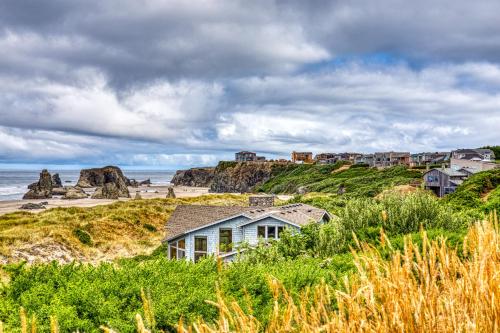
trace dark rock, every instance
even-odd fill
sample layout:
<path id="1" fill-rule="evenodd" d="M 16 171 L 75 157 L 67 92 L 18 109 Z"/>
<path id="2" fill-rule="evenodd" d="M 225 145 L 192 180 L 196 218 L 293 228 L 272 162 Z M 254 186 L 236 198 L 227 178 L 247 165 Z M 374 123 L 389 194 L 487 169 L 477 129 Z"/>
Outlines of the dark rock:
<path id="1" fill-rule="evenodd" d="M 255 186 L 261 184 L 270 179 L 272 170 L 273 163 L 253 162 L 220 162 L 218 166 L 215 169 L 212 183 L 210 187 L 210 192 L 221 193 L 244 193 L 251 192 Z"/>
<path id="2" fill-rule="evenodd" d="M 77 185 L 79 187 L 85 188 L 90 187 L 97 187 L 97 188 L 92 198 L 99 198 L 116 199 L 119 197 L 124 197 L 129 198 L 130 194 L 127 187 L 129 181 L 118 167 L 114 166 L 108 166 L 103 168 L 97 168 L 81 170 L 79 179 Z"/>
<path id="3" fill-rule="evenodd" d="M 87 198 L 87 195 L 83 189 L 79 187 L 67 187 L 66 190 L 66 192 L 62 198 L 63 199 L 70 200 Z"/>
<path id="4" fill-rule="evenodd" d="M 170 182 L 176 186 L 206 187 L 210 187 L 213 181 L 215 168 L 194 168 L 186 170 L 178 170 Z"/>
<path id="5" fill-rule="evenodd" d="M 70 180 L 66 180 L 65 183 L 71 183 L 71 181 Z"/>
<path id="6" fill-rule="evenodd" d="M 166 198 L 176 198 L 176 195 L 175 195 L 173 187 L 168 187 L 168 192 Z"/>
<path id="7" fill-rule="evenodd" d="M 138 187 L 140 183 L 134 179 L 127 179 L 127 186 L 136 187 Z"/>
<path id="8" fill-rule="evenodd" d="M 152 184 L 150 179 L 149 178 L 145 180 L 140 182 L 139 185 L 150 185 Z"/>
<path id="9" fill-rule="evenodd" d="M 52 178 L 49 172 L 45 168 L 40 174 L 39 182 L 28 185 L 29 190 L 23 197 L 23 199 L 43 199 L 52 197 L 52 189 L 53 187 L 52 182 Z"/>
<path id="10" fill-rule="evenodd" d="M 58 196 L 62 196 L 66 194 L 68 189 L 65 187 L 57 187 L 52 189 L 52 195 Z"/>
<path id="11" fill-rule="evenodd" d="M 34 210 L 45 209 L 44 205 L 41 202 L 40 204 L 34 203 L 26 203 L 21 206 L 20 209 L 29 210 Z"/>
<path id="12" fill-rule="evenodd" d="M 62 187 L 62 183 L 60 177 L 58 173 L 55 173 L 52 177 L 52 186 L 55 188 L 60 188 Z"/>
<path id="13" fill-rule="evenodd" d="M 45 206 L 49 204 L 48 201 L 43 201 L 45 202 L 41 202 L 38 204 Z"/>
<path id="14" fill-rule="evenodd" d="M 123 193 L 117 185 L 116 183 L 108 182 L 110 183 L 106 183 L 102 186 L 97 188 L 96 189 L 94 193 L 91 197 L 93 199 L 117 199 L 120 197 L 124 197 Z M 127 195 L 129 195 L 125 197 L 130 197 L 128 190 L 127 191 Z"/>

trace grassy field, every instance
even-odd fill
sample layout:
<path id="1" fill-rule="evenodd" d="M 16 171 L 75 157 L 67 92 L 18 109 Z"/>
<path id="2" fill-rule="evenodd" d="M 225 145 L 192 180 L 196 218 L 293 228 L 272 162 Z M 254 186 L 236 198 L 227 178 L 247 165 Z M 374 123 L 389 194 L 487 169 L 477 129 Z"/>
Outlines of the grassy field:
<path id="1" fill-rule="evenodd" d="M 18 212 L 0 216 L 0 259 L 24 259 L 35 256 L 43 257 L 46 252 L 47 260 L 63 258 L 67 261 L 77 260 L 95 262 L 150 253 L 160 245 L 161 240 L 165 235 L 163 230 L 165 222 L 178 204 L 240 205 L 247 205 L 248 197 L 243 195 L 208 195 L 196 198 L 134 200 L 118 202 L 108 205 L 97 206 L 88 208 L 54 208 L 40 213 Z"/>
<path id="2" fill-rule="evenodd" d="M 346 164 L 342 163 L 338 163 L 331 165 L 291 165 L 277 166 L 273 171 L 273 175 L 271 179 L 257 188 L 258 191 L 270 193 L 296 193 L 299 188 L 303 188 L 307 192 L 337 193 L 340 187 L 344 188 L 346 197 L 358 197 L 375 196 L 385 189 L 395 186 L 409 184 L 420 180 L 422 176 L 422 171 L 410 170 L 401 166 L 380 170 L 363 166 L 354 165 L 347 169 L 341 168 Z"/>
<path id="3" fill-rule="evenodd" d="M 151 255 L 119 260 L 112 263 L 102 263 L 96 266 L 83 264 L 60 265 L 56 263 L 35 265 L 8 265 L 3 268 L 9 280 L 0 290 L 0 319 L 9 330 L 22 326 L 18 308 L 23 308 L 28 318 L 37 317 L 39 332 L 49 331 L 51 317 L 57 318 L 61 331 L 100 332 L 99 326 L 104 325 L 120 332 L 132 332 L 135 326 L 135 316 L 138 312 L 146 319 L 141 289 L 146 293 L 152 305 L 155 330 L 173 331 L 181 317 L 186 324 L 202 320 L 212 324 L 218 317 L 217 308 L 205 301 L 217 302 L 219 291 L 227 301 L 235 301 L 242 306 L 246 314 L 252 314 L 262 326 L 272 325 L 275 292 L 274 287 L 268 283 L 271 278 L 277 279 L 295 300 L 308 288 L 315 288 L 323 283 L 345 292 L 345 279 L 355 273 L 356 265 L 350 249 L 358 247 L 359 242 L 365 242 L 377 249 L 385 258 L 391 254 L 386 245 L 389 241 L 393 250 L 402 250 L 406 242 L 405 235 L 418 244 L 426 242 L 419 230 L 425 226 L 430 239 L 438 239 L 444 235 L 448 238 L 447 245 L 461 249 L 468 226 L 474 221 L 471 216 L 451 209 L 429 194 L 417 192 L 406 195 L 389 195 L 379 198 L 360 198 L 347 200 L 339 205 L 336 198 L 320 197 L 324 204 L 335 208 L 336 218 L 324 226 L 312 225 L 305 228 L 301 234 L 285 234 L 281 241 L 249 251 L 239 262 L 225 266 L 210 258 L 198 264 L 167 260 L 161 247 Z M 223 202 L 243 200 L 242 196 L 228 196 Z M 93 247 L 99 242 L 97 234 L 92 234 Z M 333 300 L 331 306 L 335 309 L 337 300 Z M 217 200 L 212 196 L 203 200 Z M 382 228 L 387 238 L 381 237 Z"/>
<path id="4" fill-rule="evenodd" d="M 177 204 L 246 205 L 247 195 L 211 195 L 188 199 L 134 200 L 90 208 L 57 208 L 37 214 L 17 213 L 0 216 L 0 239 L 3 252 L 12 257 L 21 249 L 40 250 L 33 245 L 63 245 L 72 257 L 95 264 L 74 263 L 63 265 L 55 262 L 26 265 L 22 263 L 0 266 L 0 321 L 7 332 L 24 332 L 35 320 L 37 332 L 49 332 L 57 326 L 61 332 L 102 332 L 104 327 L 115 332 L 167 332 L 179 330 L 207 332 L 316 331 L 374 331 L 377 326 L 380 332 L 405 331 L 446 331 L 468 331 L 475 327 L 488 329 L 498 305 L 497 275 L 490 273 L 497 269 L 498 232 L 495 220 L 480 227 L 474 225 L 475 221 L 487 219 L 489 212 L 500 209 L 498 198 L 500 189 L 496 172 L 480 173 L 471 178 L 452 196 L 444 200 L 422 190 L 400 191 L 389 186 L 412 181 L 416 174 L 403 168 L 392 168 L 384 172 L 362 167 L 343 170 L 342 165 L 311 168 L 302 166 L 277 173 L 290 172 L 316 190 L 327 182 L 332 190 L 341 178 L 350 195 L 318 192 L 295 196 L 291 202 L 305 202 L 328 210 L 336 216 L 328 224 L 306 226 L 300 234 L 285 233 L 280 241 L 250 249 L 238 262 L 226 266 L 210 257 L 199 263 L 167 260 L 159 241 L 164 237 L 162 227 Z M 293 185 L 280 176 L 267 186 Z M 357 188 L 347 183 L 353 178 L 365 179 Z M 482 309 L 484 316 L 473 309 Z"/>

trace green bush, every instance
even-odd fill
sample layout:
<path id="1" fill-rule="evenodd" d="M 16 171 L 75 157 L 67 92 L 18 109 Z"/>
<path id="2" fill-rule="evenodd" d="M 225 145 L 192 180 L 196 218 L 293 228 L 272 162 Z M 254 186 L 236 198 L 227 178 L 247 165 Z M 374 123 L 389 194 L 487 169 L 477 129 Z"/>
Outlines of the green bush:
<path id="1" fill-rule="evenodd" d="M 92 238 L 91 237 L 89 233 L 79 228 L 75 228 L 73 232 L 74 234 L 81 243 L 89 246 L 93 244 Z"/>
<path id="2" fill-rule="evenodd" d="M 147 223 L 146 222 L 143 226 L 145 229 L 151 232 L 156 232 L 157 230 L 157 229 L 154 225 Z"/>

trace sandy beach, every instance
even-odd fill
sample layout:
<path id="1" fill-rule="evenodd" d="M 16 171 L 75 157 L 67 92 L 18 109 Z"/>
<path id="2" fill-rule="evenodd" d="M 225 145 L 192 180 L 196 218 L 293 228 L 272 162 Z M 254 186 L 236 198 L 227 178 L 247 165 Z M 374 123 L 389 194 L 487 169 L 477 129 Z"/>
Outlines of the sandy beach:
<path id="1" fill-rule="evenodd" d="M 48 202 L 46 209 L 58 207 L 90 207 L 100 205 L 109 204 L 119 200 L 132 200 L 138 191 L 143 199 L 161 198 L 165 198 L 167 194 L 169 186 L 156 186 L 152 185 L 150 186 L 129 187 L 131 198 L 121 198 L 117 200 L 109 199 L 93 199 L 89 198 L 70 200 L 64 200 L 58 197 L 55 197 L 50 199 L 28 200 L 16 200 L 0 201 L 0 215 L 17 211 L 21 211 L 20 207 L 24 204 L 29 203 L 35 203 Z M 179 186 L 174 186 L 174 192 L 177 198 L 194 197 L 208 194 L 209 188 Z M 84 190 L 91 195 L 95 189 L 93 188 L 88 188 Z M 44 210 L 24 210 L 22 211 L 39 212 Z"/>

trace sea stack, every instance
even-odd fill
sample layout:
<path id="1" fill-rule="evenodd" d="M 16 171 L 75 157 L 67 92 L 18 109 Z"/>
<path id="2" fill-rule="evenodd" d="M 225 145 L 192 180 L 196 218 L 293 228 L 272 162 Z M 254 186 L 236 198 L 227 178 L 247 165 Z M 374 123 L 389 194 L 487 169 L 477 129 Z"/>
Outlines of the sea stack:
<path id="1" fill-rule="evenodd" d="M 99 168 L 85 169 L 81 170 L 77 186 L 83 188 L 96 187 L 96 191 L 92 196 L 93 199 L 117 199 L 120 197 L 130 198 L 130 194 L 127 187 L 129 181 L 123 174 L 120 168 L 113 166 L 105 166 L 107 167 Z"/>
<path id="2" fill-rule="evenodd" d="M 33 183 L 28 186 L 29 191 L 23 196 L 23 199 L 41 199 L 52 198 L 52 191 L 53 187 L 52 178 L 49 172 L 44 168 L 40 174 L 39 182 Z"/>

